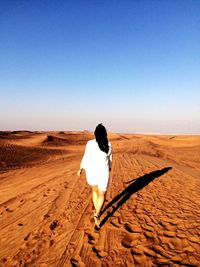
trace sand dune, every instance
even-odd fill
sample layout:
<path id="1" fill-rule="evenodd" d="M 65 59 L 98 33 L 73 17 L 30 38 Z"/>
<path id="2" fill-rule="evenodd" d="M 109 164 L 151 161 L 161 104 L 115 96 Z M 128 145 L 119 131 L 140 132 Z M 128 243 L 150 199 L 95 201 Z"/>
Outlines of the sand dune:
<path id="1" fill-rule="evenodd" d="M 0 266 L 79 266 L 83 267 L 112 266 L 200 266 L 200 136 L 169 136 L 137 135 L 109 133 L 109 137 L 113 145 L 113 167 L 111 173 L 110 185 L 101 217 L 101 231 L 95 231 L 92 212 L 91 190 L 86 182 L 84 173 L 80 178 L 76 174 L 87 140 L 93 138 L 90 132 L 21 132 L 0 132 Z"/>

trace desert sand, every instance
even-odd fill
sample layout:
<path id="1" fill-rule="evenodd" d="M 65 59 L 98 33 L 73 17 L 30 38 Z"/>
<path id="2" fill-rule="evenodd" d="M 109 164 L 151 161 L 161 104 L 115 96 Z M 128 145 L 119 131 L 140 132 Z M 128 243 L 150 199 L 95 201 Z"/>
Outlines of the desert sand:
<path id="1" fill-rule="evenodd" d="M 89 132 L 38 132 L 17 131 L 13 132 L 0 132 L 0 266 L 37 266 L 41 267 L 50 266 L 54 267 L 67 266 L 93 267 L 108 266 L 200 266 L 200 136 L 162 135 L 142 135 L 109 133 L 109 138 L 113 146 L 113 166 L 110 177 L 110 185 L 106 195 L 106 200 L 101 217 L 101 227 L 99 231 L 95 230 L 92 216 L 93 210 L 90 187 L 86 184 L 85 173 L 78 177 L 77 173 L 87 140 L 93 138 L 93 134 Z"/>

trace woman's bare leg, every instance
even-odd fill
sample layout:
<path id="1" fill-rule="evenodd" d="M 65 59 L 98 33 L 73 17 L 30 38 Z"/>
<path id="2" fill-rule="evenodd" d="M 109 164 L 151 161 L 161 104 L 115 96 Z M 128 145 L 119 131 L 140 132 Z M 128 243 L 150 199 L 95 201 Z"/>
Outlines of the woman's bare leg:
<path id="1" fill-rule="evenodd" d="M 99 214 L 104 203 L 105 199 L 105 192 L 98 190 L 98 200 L 96 210 L 97 214 Z"/>
<path id="2" fill-rule="evenodd" d="M 96 212 L 97 212 L 98 198 L 98 187 L 96 186 L 92 186 L 92 196 L 93 202 Z"/>

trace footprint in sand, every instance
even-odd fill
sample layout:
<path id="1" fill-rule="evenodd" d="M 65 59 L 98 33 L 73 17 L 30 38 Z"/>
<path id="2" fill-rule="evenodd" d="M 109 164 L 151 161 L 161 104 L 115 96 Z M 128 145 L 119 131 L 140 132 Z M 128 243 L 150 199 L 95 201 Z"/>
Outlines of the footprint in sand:
<path id="1" fill-rule="evenodd" d="M 137 226 L 139 225 L 135 225 L 127 223 L 124 225 L 124 227 L 128 232 L 133 233 L 140 233 L 141 231 L 141 227 Z"/>
<path id="2" fill-rule="evenodd" d="M 13 212 L 13 210 L 11 210 L 8 208 L 6 208 L 6 211 L 11 212 Z"/>
<path id="3" fill-rule="evenodd" d="M 53 230 L 57 227 L 59 226 L 59 221 L 57 220 L 55 220 L 51 223 L 50 228 L 52 230 Z"/>
<path id="4" fill-rule="evenodd" d="M 139 237 L 140 237 L 140 234 L 138 233 L 134 233 L 130 234 L 131 233 L 127 234 L 123 237 L 121 244 L 123 244 L 121 245 L 127 248 L 131 248 L 136 245 L 137 245 Z"/>
<path id="5" fill-rule="evenodd" d="M 6 258 L 3 258 L 0 260 L 0 266 L 5 266 L 3 265 L 6 264 L 7 260 Z M 2 265 L 1 264 L 2 262 L 4 264 Z"/>
<path id="6" fill-rule="evenodd" d="M 95 246 L 92 248 L 93 250 L 96 254 L 98 258 L 101 258 L 109 256 L 108 255 L 108 253 L 104 251 L 102 246 Z"/>
<path id="7" fill-rule="evenodd" d="M 64 188 L 68 188 L 68 182 L 65 182 L 64 184 Z"/>
<path id="8" fill-rule="evenodd" d="M 99 236 L 97 232 L 92 232 L 94 233 L 88 233 L 87 236 L 89 245 L 90 244 L 95 244 L 96 241 L 98 237 Z"/>
<path id="9" fill-rule="evenodd" d="M 86 231 L 85 232 L 85 233 L 87 237 L 88 243 L 90 244 L 94 244 L 96 239 L 98 238 L 99 234 L 94 232 L 90 230 Z"/>
<path id="10" fill-rule="evenodd" d="M 50 217 L 50 215 L 49 214 L 45 214 L 43 218 L 46 219 Z"/>
<path id="11" fill-rule="evenodd" d="M 29 238 L 31 234 L 31 232 L 29 233 L 28 234 L 24 239 L 24 241 L 27 241 Z"/>
<path id="12" fill-rule="evenodd" d="M 95 244 L 95 237 L 91 235 L 88 235 L 88 243 L 91 244 Z"/>
<path id="13" fill-rule="evenodd" d="M 71 260 L 71 265 L 74 267 L 85 267 L 85 265 L 82 261 L 81 257 L 78 255 L 76 255 L 72 258 L 71 258 L 70 262 Z"/>

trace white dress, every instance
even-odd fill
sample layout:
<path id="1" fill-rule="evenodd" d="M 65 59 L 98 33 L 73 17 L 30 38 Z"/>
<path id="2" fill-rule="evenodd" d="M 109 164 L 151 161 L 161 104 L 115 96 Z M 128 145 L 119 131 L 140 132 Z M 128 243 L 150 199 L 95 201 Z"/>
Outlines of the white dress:
<path id="1" fill-rule="evenodd" d="M 99 190 L 104 191 L 108 190 L 107 189 L 109 178 L 109 170 L 112 166 L 112 147 L 110 142 L 108 142 L 109 148 L 109 150 L 107 154 L 100 149 L 95 139 L 94 139 L 87 142 L 84 155 L 81 162 L 81 168 L 85 169 L 87 181 L 89 185 L 94 186 L 94 185 L 98 186 Z"/>

